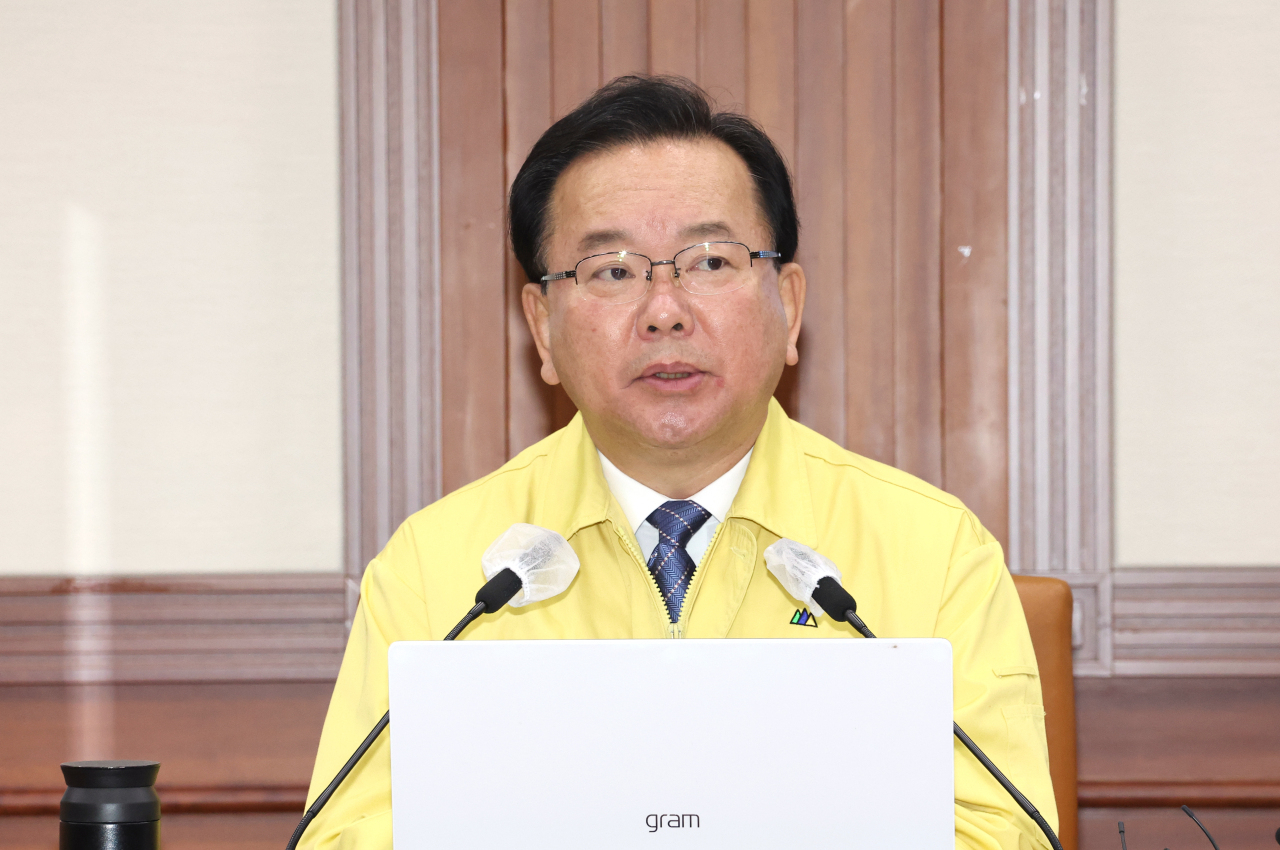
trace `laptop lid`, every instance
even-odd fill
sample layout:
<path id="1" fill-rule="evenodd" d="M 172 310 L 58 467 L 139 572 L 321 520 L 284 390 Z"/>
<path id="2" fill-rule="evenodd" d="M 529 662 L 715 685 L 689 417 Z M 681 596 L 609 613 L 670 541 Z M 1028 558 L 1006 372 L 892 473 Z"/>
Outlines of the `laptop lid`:
<path id="1" fill-rule="evenodd" d="M 641 640 L 397 642 L 389 650 L 394 842 L 397 847 L 651 848 L 657 845 L 748 848 L 812 847 L 953 848 L 954 839 L 951 647 L 942 639 L 833 640 Z"/>

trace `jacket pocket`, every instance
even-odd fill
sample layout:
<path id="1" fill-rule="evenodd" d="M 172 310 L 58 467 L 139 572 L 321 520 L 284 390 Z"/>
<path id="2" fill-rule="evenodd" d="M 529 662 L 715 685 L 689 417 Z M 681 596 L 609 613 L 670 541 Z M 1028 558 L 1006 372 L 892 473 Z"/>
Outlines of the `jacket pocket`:
<path id="1" fill-rule="evenodd" d="M 1021 776 L 1048 776 L 1049 766 L 1044 724 L 1045 710 L 1041 704 L 1023 704 L 1002 707 L 1008 743 L 1008 765 L 1003 769 L 1008 773 Z"/>

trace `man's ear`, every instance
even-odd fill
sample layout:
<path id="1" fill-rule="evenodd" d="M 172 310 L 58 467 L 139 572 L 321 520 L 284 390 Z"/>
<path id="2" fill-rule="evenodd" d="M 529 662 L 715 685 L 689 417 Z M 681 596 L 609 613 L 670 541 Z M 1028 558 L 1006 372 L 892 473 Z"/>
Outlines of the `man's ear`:
<path id="1" fill-rule="evenodd" d="M 542 285 L 538 283 L 526 283 L 522 291 L 522 305 L 526 320 L 542 363 L 540 374 L 544 381 L 551 385 L 559 384 L 560 380 L 552 362 L 550 340 L 550 312 L 548 296 L 542 293 Z"/>
<path id="2" fill-rule="evenodd" d="M 795 262 L 784 264 L 778 272 L 778 287 L 786 318 L 788 330 L 786 360 L 787 365 L 796 365 L 799 359 L 797 346 L 802 320 L 807 284 L 805 275 L 800 265 Z"/>

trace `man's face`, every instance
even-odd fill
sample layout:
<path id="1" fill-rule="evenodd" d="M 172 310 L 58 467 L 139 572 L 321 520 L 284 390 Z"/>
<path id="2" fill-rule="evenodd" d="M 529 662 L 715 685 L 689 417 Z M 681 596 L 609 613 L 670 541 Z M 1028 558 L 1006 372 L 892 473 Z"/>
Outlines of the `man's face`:
<path id="1" fill-rule="evenodd" d="M 638 300 L 621 304 L 601 301 L 572 279 L 551 282 L 544 297 L 536 283 L 524 287 L 524 308 L 543 362 L 542 375 L 549 383 L 561 383 L 580 410 L 595 441 L 608 455 L 614 447 L 743 451 L 755 440 L 785 363 L 794 364 L 804 293 L 804 273 L 793 263 L 778 270 L 773 260 L 754 260 L 746 284 L 728 293 L 692 294 L 678 284 L 669 265 L 655 266 L 649 290 Z M 545 254 L 550 271 L 569 270 L 587 255 L 626 250 L 664 261 L 695 242 L 736 240 L 754 251 L 773 249 L 745 162 L 727 146 L 715 140 L 683 141 L 663 140 L 582 157 L 562 174 L 553 192 Z"/>

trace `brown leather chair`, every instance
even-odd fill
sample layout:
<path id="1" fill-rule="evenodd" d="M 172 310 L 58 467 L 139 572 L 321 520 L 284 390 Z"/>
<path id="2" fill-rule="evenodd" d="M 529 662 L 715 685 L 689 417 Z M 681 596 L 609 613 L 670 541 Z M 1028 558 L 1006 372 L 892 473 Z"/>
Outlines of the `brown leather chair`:
<path id="1" fill-rule="evenodd" d="M 1045 723 L 1049 754 L 1051 778 L 1055 795 L 1059 820 L 1059 838 L 1065 850 L 1078 850 L 1076 728 L 1072 655 L 1072 593 L 1069 585 L 1062 580 L 1043 576 L 1013 575 L 1026 617 L 1039 669 L 1045 712 Z"/>

